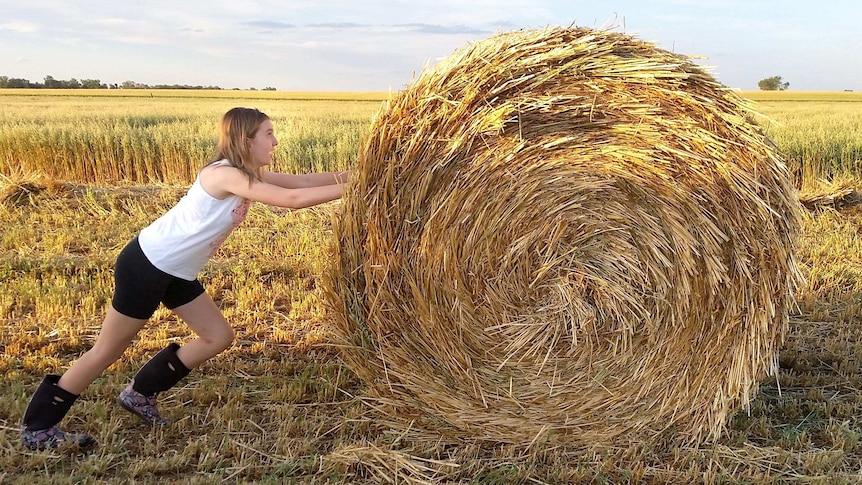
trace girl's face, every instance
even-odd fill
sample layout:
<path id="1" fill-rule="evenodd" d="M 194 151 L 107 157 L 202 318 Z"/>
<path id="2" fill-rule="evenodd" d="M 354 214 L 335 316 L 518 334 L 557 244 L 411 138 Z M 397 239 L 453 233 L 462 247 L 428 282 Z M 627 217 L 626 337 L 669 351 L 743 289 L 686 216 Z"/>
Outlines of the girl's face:
<path id="1" fill-rule="evenodd" d="M 262 167 L 268 165 L 272 162 L 272 154 L 274 149 L 277 145 L 278 141 L 275 136 L 273 126 L 269 119 L 265 119 L 259 127 L 254 137 L 249 140 L 249 151 L 256 168 Z"/>

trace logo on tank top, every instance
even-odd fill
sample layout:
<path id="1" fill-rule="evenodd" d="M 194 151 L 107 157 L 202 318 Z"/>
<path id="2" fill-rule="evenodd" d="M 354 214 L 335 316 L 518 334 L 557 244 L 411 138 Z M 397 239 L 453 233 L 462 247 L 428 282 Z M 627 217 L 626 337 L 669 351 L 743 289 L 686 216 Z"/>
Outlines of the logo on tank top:
<path id="1" fill-rule="evenodd" d="M 235 227 L 236 227 L 245 221 L 251 202 L 249 199 L 243 199 L 231 212 L 232 226 L 219 237 L 211 243 L 212 251 L 213 254 L 224 242 Z"/>
<path id="2" fill-rule="evenodd" d="M 241 203 L 231 212 L 233 223 L 233 227 L 235 227 L 242 223 L 246 218 L 250 205 L 251 201 L 248 199 L 243 199 Z"/>

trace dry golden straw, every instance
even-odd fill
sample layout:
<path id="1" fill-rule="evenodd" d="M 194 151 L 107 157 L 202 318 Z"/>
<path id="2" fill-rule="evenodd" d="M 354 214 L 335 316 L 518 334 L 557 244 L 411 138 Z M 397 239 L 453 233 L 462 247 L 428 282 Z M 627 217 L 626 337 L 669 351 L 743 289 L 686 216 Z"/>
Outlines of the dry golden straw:
<path id="1" fill-rule="evenodd" d="M 448 436 L 526 446 L 552 443 L 601 446 L 671 437 L 691 444 L 719 436 L 728 418 L 751 399 L 759 381 L 776 369 L 777 352 L 787 330 L 787 312 L 800 279 L 794 252 L 801 212 L 783 160 L 757 125 L 746 102 L 688 59 L 620 33 L 579 28 L 553 28 L 500 34 L 463 48 L 423 74 L 381 110 L 361 148 L 357 172 L 335 224 L 336 254 L 326 285 L 344 360 L 370 388 L 372 395 L 391 404 L 392 416 L 417 411 Z"/>

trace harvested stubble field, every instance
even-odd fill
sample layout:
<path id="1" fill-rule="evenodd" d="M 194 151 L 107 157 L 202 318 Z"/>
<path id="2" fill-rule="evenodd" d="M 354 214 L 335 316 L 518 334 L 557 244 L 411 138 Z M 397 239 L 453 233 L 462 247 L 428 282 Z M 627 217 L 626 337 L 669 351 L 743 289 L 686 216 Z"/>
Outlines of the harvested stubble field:
<path id="1" fill-rule="evenodd" d="M 401 428 L 379 419 L 358 378 L 337 358 L 318 282 L 330 256 L 331 218 L 339 203 L 301 211 L 282 211 L 256 205 L 201 277 L 237 332 L 236 344 L 161 397 L 163 409 L 176 423 L 156 432 L 143 427 L 115 404 L 116 394 L 147 357 L 167 344 L 188 339 L 187 329 L 168 312 L 161 309 L 121 359 L 87 390 L 62 424 L 94 435 L 100 446 L 88 455 L 24 451 L 18 441 L 18 425 L 30 394 L 46 372 L 60 372 L 92 344 L 111 294 L 113 259 L 130 237 L 176 201 L 211 150 L 217 117 L 232 105 L 255 106 L 272 115 L 280 141 L 275 169 L 294 171 L 350 168 L 369 122 L 386 95 L 320 96 L 308 93 L 181 93 L 173 92 L 107 93 L 0 91 L 0 351 L 0 483 L 156 483 L 160 482 L 355 483 L 467 482 L 472 483 L 856 483 L 862 480 L 862 344 L 862 240 L 862 197 L 862 95 L 855 93 L 746 93 L 773 122 L 767 130 L 787 156 L 806 208 L 798 256 L 805 279 L 779 359 L 780 375 L 763 381 L 750 409 L 738 412 L 719 441 L 691 449 L 668 444 L 584 453 L 563 448 L 527 450 L 506 446 L 488 447 Z"/>

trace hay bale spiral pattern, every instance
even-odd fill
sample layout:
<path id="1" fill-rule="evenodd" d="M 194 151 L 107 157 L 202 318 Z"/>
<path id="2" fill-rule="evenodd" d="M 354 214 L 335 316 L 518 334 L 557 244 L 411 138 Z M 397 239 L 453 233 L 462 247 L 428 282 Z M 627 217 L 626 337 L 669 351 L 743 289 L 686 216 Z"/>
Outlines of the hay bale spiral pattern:
<path id="1" fill-rule="evenodd" d="M 691 443 L 718 436 L 733 412 L 748 402 L 760 379 L 775 368 L 777 352 L 787 328 L 787 311 L 800 277 L 793 250 L 799 227 L 799 208 L 783 160 L 755 122 L 748 104 L 690 60 L 621 33 L 572 27 L 503 33 L 467 46 L 424 73 L 380 110 L 361 149 L 357 171 L 335 224 L 336 254 L 326 285 L 344 360 L 378 396 L 431 417 L 442 431 L 478 440 L 527 445 L 542 442 L 594 445 L 621 443 L 668 435 Z"/>

